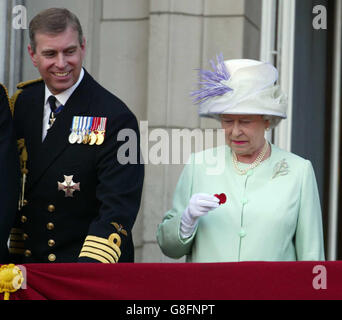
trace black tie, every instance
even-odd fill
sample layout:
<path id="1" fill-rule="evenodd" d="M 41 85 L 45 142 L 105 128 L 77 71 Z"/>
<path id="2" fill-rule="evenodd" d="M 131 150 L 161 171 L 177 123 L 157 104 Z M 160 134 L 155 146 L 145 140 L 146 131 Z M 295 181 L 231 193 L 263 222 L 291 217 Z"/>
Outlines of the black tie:
<path id="1" fill-rule="evenodd" d="M 55 96 L 51 95 L 52 96 L 49 96 L 48 100 L 51 110 L 51 112 L 49 122 L 50 128 L 52 127 L 56 119 L 56 115 L 58 115 L 63 108 L 63 105 L 62 105 L 57 108 L 56 103 L 57 100 Z"/>
<path id="2" fill-rule="evenodd" d="M 49 95 L 48 101 L 50 105 L 51 111 L 54 113 L 57 108 L 56 104 L 56 100 L 57 100 L 55 96 L 51 95 L 50 97 Z"/>

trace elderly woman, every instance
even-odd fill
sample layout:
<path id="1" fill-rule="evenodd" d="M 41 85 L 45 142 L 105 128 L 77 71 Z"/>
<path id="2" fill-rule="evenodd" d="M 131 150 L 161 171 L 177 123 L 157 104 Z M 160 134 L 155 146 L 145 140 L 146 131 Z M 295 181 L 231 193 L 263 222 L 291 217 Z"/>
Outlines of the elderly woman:
<path id="1" fill-rule="evenodd" d="M 199 111 L 200 116 L 214 117 L 220 121 L 226 137 L 226 145 L 217 148 L 217 152 L 224 149 L 225 161 L 224 173 L 215 176 L 208 174 L 208 164 L 196 160 L 204 159 L 203 154 L 212 150 L 207 150 L 193 155 L 185 166 L 176 188 L 172 209 L 167 212 L 157 231 L 157 240 L 164 254 L 172 258 L 179 258 L 186 255 L 188 262 L 272 261 L 324 260 L 324 251 L 321 210 L 317 186 L 313 169 L 310 161 L 276 147 L 265 139 L 265 131 L 275 127 L 286 115 L 286 100 L 279 87 L 275 85 L 278 75 L 277 70 L 270 64 L 253 60 L 241 59 L 224 61 L 220 55 L 216 66 L 212 61 L 213 71 L 200 71 L 201 80 L 201 88 L 194 93 L 196 100 L 200 104 Z"/>

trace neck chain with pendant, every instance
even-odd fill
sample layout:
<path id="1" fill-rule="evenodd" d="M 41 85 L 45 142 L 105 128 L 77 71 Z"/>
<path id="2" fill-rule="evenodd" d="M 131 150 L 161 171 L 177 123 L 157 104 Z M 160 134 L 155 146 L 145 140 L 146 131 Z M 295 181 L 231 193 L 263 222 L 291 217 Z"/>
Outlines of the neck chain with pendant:
<path id="1" fill-rule="evenodd" d="M 260 164 L 266 154 L 268 150 L 269 145 L 267 141 L 265 139 L 265 143 L 262 150 L 254 161 L 254 162 L 250 164 L 247 168 L 243 169 L 239 168 L 236 152 L 232 151 L 233 156 L 232 159 L 235 170 L 241 175 L 243 175 L 247 173 L 250 170 L 254 168 Z"/>

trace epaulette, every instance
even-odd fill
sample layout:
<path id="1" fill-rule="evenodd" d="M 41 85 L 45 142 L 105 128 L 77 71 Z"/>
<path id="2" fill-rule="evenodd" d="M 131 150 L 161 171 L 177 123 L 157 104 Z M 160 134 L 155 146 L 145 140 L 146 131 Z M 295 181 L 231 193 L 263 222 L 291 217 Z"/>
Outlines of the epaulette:
<path id="1" fill-rule="evenodd" d="M 44 80 L 40 77 L 41 78 L 26 81 L 22 82 L 21 81 L 18 85 L 17 83 L 17 88 L 20 89 L 21 89 L 30 85 L 43 81 Z"/>
<path id="2" fill-rule="evenodd" d="M 1 83 L 0 84 L 0 85 L 4 90 L 6 94 L 7 100 L 8 100 L 11 111 L 12 112 L 11 104 L 11 100 L 9 96 L 7 88 Z"/>
<path id="3" fill-rule="evenodd" d="M 27 87 L 33 84 L 43 81 L 43 79 L 41 78 L 37 78 L 39 79 L 30 80 L 23 82 L 19 82 L 21 83 L 17 84 L 18 91 L 17 89 L 16 91 L 10 99 L 10 106 L 12 114 L 13 116 L 15 104 L 18 97 L 21 93 L 23 90 L 23 88 Z"/>

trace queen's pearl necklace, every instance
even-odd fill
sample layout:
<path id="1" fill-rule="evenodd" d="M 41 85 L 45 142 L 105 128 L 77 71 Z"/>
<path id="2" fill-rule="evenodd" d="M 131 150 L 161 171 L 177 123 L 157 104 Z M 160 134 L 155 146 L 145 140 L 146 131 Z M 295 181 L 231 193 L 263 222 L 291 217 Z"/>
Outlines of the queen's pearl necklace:
<path id="1" fill-rule="evenodd" d="M 250 164 L 247 168 L 243 169 L 240 169 L 238 165 L 238 162 L 237 157 L 234 151 L 232 151 L 233 156 L 232 159 L 235 170 L 241 175 L 243 175 L 247 173 L 250 170 L 254 168 L 260 164 L 266 154 L 268 150 L 269 145 L 267 141 L 265 139 L 265 143 L 264 146 L 262 150 L 257 157 L 254 162 Z"/>

